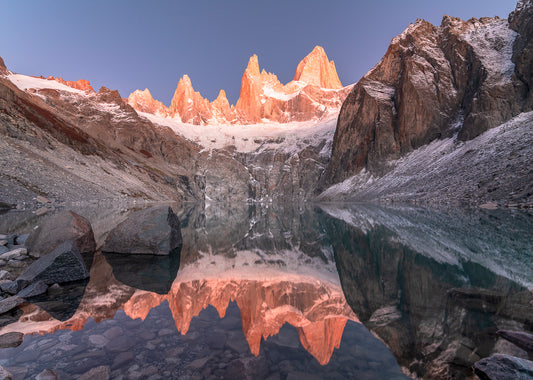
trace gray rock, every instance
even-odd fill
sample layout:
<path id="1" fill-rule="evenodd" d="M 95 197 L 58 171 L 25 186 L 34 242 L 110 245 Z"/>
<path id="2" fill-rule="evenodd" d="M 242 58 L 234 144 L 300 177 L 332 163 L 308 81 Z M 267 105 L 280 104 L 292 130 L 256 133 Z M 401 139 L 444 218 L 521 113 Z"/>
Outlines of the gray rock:
<path id="1" fill-rule="evenodd" d="M 36 199 L 37 202 L 44 204 L 51 203 L 51 201 L 46 198 L 42 196 L 37 196 Z"/>
<path id="2" fill-rule="evenodd" d="M 108 380 L 110 377 L 110 368 L 107 366 L 101 366 L 93 368 L 84 374 L 83 374 L 77 379 L 79 380 Z"/>
<path id="3" fill-rule="evenodd" d="M 8 236 L 9 235 L 4 234 L 0 234 L 0 240 L 6 240 Z"/>
<path id="4" fill-rule="evenodd" d="M 30 282 L 26 280 L 21 279 L 17 279 L 17 280 L 4 283 L 0 284 L 0 289 L 4 292 L 13 295 L 17 294 L 19 292 L 30 284 Z"/>
<path id="5" fill-rule="evenodd" d="M 12 259 L 7 262 L 8 266 L 15 268 L 22 268 L 27 266 L 27 264 L 19 260 L 15 259 Z"/>
<path id="6" fill-rule="evenodd" d="M 0 240 L 0 246 L 5 246 L 9 243 L 8 242 L 7 240 Z"/>
<path id="7" fill-rule="evenodd" d="M 500 330 L 496 333 L 510 342 L 514 344 L 520 348 L 530 353 L 533 353 L 533 334 L 531 334 L 521 331 Z"/>
<path id="8" fill-rule="evenodd" d="M 11 277 L 10 273 L 8 271 L 4 270 L 0 270 L 0 280 L 9 280 Z"/>
<path id="9" fill-rule="evenodd" d="M 12 380 L 13 378 L 12 374 L 4 368 L 1 365 L 0 368 L 0 380 Z"/>
<path id="10" fill-rule="evenodd" d="M 53 370 L 49 369 L 45 369 L 37 375 L 35 379 L 38 380 L 59 380 L 59 377 Z"/>
<path id="11" fill-rule="evenodd" d="M 27 253 L 27 249 L 25 248 L 18 248 L 9 251 L 0 255 L 0 259 L 5 260 L 7 261 L 11 259 L 20 257 L 21 256 L 25 256 Z"/>
<path id="12" fill-rule="evenodd" d="M 19 332 L 11 332 L 4 334 L 0 335 L 0 348 L 10 348 L 19 346 L 23 341 L 23 338 L 24 334 Z"/>
<path id="13" fill-rule="evenodd" d="M 28 298 L 43 294 L 47 291 L 48 287 L 43 281 L 38 281 L 34 283 L 33 283 L 22 290 L 17 294 L 19 297 L 24 298 Z"/>
<path id="14" fill-rule="evenodd" d="M 10 249 L 5 246 L 0 246 L 0 254 L 1 254 L 5 253 L 9 251 L 9 250 Z"/>
<path id="15" fill-rule="evenodd" d="M 503 354 L 495 354 L 490 357 L 483 359 L 475 363 L 474 368 L 475 374 L 482 380 L 504 380 L 527 379 L 533 378 L 533 362 L 531 361 Z"/>
<path id="16" fill-rule="evenodd" d="M 29 234 L 21 234 L 16 237 L 15 241 L 17 245 L 25 245 L 26 242 L 29 236 Z"/>
<path id="17" fill-rule="evenodd" d="M 33 262 L 18 278 L 26 281 L 33 282 L 40 280 L 49 285 L 56 283 L 61 283 L 85 279 L 89 277 L 89 271 L 79 250 L 77 243 L 72 239 L 56 247 L 53 251 Z"/>
<path id="18" fill-rule="evenodd" d="M 106 252 L 132 254 L 167 255 L 182 245 L 181 225 L 178 218 L 170 207 L 160 206 L 139 211 L 132 214 L 109 233 L 104 245 L 102 251 Z"/>
<path id="19" fill-rule="evenodd" d="M 30 234 L 26 241 L 26 245 L 31 256 L 38 258 L 43 256 L 49 253 L 66 241 L 73 241 L 81 254 L 94 253 L 96 245 L 92 228 L 88 220 L 77 214 L 71 211 L 63 211 L 46 219 L 41 225 Z"/>
<path id="20" fill-rule="evenodd" d="M 0 314 L 6 313 L 7 312 L 13 309 L 23 303 L 25 303 L 23 299 L 17 296 L 12 296 L 0 301 Z"/>

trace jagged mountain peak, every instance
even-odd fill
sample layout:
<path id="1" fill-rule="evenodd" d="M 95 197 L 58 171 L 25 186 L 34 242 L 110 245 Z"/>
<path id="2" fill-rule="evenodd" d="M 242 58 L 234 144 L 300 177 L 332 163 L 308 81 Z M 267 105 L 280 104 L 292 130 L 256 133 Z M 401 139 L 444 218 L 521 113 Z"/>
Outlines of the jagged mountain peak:
<path id="1" fill-rule="evenodd" d="M 337 74 L 334 62 L 329 60 L 325 51 L 322 47 L 318 45 L 298 64 L 294 78 L 295 81 L 299 81 L 325 88 L 336 89 L 343 88 Z"/>

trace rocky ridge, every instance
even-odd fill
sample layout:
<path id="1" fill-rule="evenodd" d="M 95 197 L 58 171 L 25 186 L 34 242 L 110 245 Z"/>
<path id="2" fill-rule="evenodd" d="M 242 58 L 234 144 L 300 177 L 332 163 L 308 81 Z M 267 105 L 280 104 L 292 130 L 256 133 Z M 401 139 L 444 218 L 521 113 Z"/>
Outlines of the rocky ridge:
<path id="1" fill-rule="evenodd" d="M 323 47 L 316 46 L 311 53 L 298 64 L 293 81 L 283 85 L 275 74 L 260 70 L 257 54 L 251 57 L 242 78 L 240 96 L 235 106 L 229 104 L 223 89 L 212 103 L 202 97 L 200 93 L 195 91 L 190 78 L 186 74 L 180 79 L 171 102 L 170 107 L 166 108 L 161 102 L 154 100 L 148 90 L 136 90 L 127 98 L 127 103 L 139 111 L 166 117 L 177 118 L 183 122 L 197 125 L 214 124 L 250 124 L 266 122 L 275 122 L 284 123 L 294 121 L 303 121 L 320 119 L 338 110 L 351 86 L 343 87 L 338 77 L 333 60 L 329 61 Z"/>

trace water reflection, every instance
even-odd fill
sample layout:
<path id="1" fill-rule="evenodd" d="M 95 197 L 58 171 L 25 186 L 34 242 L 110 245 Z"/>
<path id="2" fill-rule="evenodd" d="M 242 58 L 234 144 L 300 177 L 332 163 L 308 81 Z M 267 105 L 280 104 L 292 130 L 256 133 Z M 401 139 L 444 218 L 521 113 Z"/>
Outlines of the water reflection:
<path id="1" fill-rule="evenodd" d="M 528 354 L 496 336 L 498 329 L 529 330 L 533 329 L 533 313 L 530 277 L 533 265 L 533 243 L 528 232 L 533 230 L 532 219 L 528 214 L 503 212 L 431 212 L 421 209 L 386 209 L 358 205 L 357 207 L 337 209 L 330 206 L 322 208 L 332 217 L 325 224 L 332 239 L 337 267 L 347 300 L 364 325 L 379 336 L 393 352 L 398 360 L 413 376 L 433 378 L 463 378 L 472 374 L 471 367 L 475 361 L 498 352 L 527 358 Z"/>
<path id="2" fill-rule="evenodd" d="M 85 372 L 93 366 L 104 365 L 127 378 L 149 377 L 151 373 L 167 378 L 194 376 L 198 378 L 251 376 L 258 378 L 312 378 L 404 378 L 403 371 L 412 375 L 441 378 L 470 376 L 473 361 L 499 351 L 525 357 L 525 353 L 498 338 L 495 333 L 500 328 L 531 330 L 533 326 L 530 285 L 533 248 L 528 233 L 533 226 L 528 214 L 439 212 L 416 209 L 386 209 L 364 206 L 335 208 L 259 207 L 216 208 L 211 207 L 188 206 L 177 212 L 182 222 L 183 245 L 179 262 L 171 258 L 137 259 L 116 255 L 95 255 L 90 280 L 77 306 L 60 316 L 61 303 L 54 299 L 35 300 L 22 306 L 19 320 L 0 329 L 0 333 L 18 330 L 28 334 L 20 348 L 0 350 L 0 364 L 9 367 L 27 366 L 27 376 L 33 376 L 45 368 L 55 368 L 67 378 Z M 76 211 L 90 219 L 100 244 L 108 231 L 126 217 L 127 211 L 105 209 L 100 219 L 98 211 Z"/>

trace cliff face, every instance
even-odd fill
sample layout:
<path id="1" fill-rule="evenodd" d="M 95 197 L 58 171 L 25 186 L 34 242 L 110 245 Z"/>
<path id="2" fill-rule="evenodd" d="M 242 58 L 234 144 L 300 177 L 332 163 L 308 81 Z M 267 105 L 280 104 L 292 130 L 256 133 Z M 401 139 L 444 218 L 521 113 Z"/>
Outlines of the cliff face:
<path id="1" fill-rule="evenodd" d="M 441 26 L 437 27 L 423 20 L 418 20 L 392 41 L 383 59 L 355 85 L 343 104 L 339 117 L 333 145 L 332 158 L 323 180 L 324 185 L 340 182 L 365 168 L 379 176 L 387 171 L 386 161 L 397 158 L 436 139 L 457 135 L 459 140 L 469 140 L 489 129 L 501 124 L 521 112 L 529 110 L 531 67 L 530 43 L 531 35 L 531 1 L 522 2 L 510 18 L 511 22 L 497 18 L 484 18 L 465 21 L 447 16 L 443 18 Z"/>
<path id="2" fill-rule="evenodd" d="M 126 102 L 137 110 L 157 115 L 178 118 L 183 122 L 197 125 L 216 124 L 252 124 L 266 122 L 281 122 L 316 120 L 338 110 L 349 90 L 343 87 L 338 77 L 333 61 L 329 61 L 323 48 L 318 46 L 298 64 L 293 81 L 285 85 L 280 82 L 275 74 L 260 70 L 257 54 L 251 57 L 241 80 L 240 96 L 235 106 L 230 106 L 225 93 L 222 89 L 216 100 L 210 102 L 193 89 L 190 78 L 185 74 L 180 80 L 168 110 L 159 106 L 153 106 L 153 99 L 148 98 L 143 102 L 139 102 L 139 89 L 129 96 Z"/>

